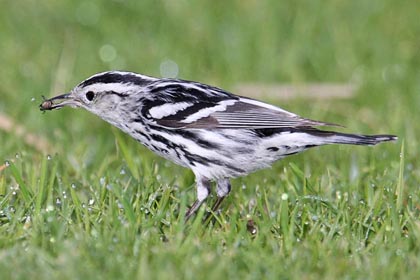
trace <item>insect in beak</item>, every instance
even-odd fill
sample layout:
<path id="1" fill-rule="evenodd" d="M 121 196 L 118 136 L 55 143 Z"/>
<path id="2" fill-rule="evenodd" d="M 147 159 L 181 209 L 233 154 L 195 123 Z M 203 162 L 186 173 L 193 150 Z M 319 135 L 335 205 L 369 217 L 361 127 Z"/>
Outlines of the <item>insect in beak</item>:
<path id="1" fill-rule="evenodd" d="M 45 99 L 45 97 L 43 97 L 44 99 L 42 103 L 41 103 L 39 107 L 41 111 L 53 110 L 54 109 L 59 109 L 65 106 L 77 107 L 78 105 L 76 101 L 73 96 L 69 93 L 66 93 L 49 99 Z"/>

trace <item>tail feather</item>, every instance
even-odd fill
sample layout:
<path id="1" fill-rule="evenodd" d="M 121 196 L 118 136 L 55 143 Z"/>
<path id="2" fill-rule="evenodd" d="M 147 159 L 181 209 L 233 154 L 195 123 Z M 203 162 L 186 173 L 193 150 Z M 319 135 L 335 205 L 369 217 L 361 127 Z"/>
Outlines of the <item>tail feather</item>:
<path id="1" fill-rule="evenodd" d="M 394 135 L 367 135 L 351 134 L 335 132 L 330 132 L 329 135 L 325 135 L 325 140 L 332 144 L 340 144 L 363 145 L 375 145 L 384 142 L 391 141 L 395 141 L 399 138 L 398 137 Z"/>

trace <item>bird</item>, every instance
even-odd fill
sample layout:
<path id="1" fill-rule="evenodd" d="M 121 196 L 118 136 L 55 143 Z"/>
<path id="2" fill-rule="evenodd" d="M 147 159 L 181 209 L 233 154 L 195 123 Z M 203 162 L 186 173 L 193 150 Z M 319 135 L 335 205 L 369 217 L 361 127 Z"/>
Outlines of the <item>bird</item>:
<path id="1" fill-rule="evenodd" d="M 237 95 L 217 87 L 198 82 L 171 78 L 157 78 L 126 71 L 106 71 L 94 75 L 81 82 L 69 92 L 44 100 L 40 105 L 40 110 L 45 111 L 69 107 L 85 109 L 126 133 L 158 155 L 179 165 L 191 169 L 195 176 L 196 200 L 186 211 L 185 216 L 186 221 L 195 214 L 212 191 L 212 185 L 214 181 L 217 198 L 211 210 L 216 211 L 231 190 L 231 179 L 245 175 L 261 169 L 270 167 L 273 163 L 287 156 L 298 153 L 313 147 L 331 144 L 374 145 L 382 142 L 398 140 L 396 135 L 371 135 L 353 134 L 321 129 L 317 127 L 333 127 L 339 125 L 305 118 L 276 106 L 254 99 Z"/>

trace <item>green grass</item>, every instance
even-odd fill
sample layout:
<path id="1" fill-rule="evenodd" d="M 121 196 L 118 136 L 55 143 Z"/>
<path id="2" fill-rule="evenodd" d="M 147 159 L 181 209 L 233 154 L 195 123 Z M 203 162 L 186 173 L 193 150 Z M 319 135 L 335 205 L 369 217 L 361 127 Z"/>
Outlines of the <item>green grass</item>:
<path id="1" fill-rule="evenodd" d="M 45 137 L 51 146 L 40 152 L 13 131 L 0 130 L 0 158 L 10 165 L 0 172 L 0 279 L 204 279 L 263 279 L 413 279 L 420 275 L 420 173 L 419 169 L 420 41 L 419 7 L 417 1 L 272 1 L 203 1 L 199 4 L 186 1 L 7 1 L 0 12 L 1 51 L 0 56 L 0 112 L 12 119 L 29 133 Z M 272 102 L 307 117 L 344 124 L 348 131 L 398 134 L 400 141 L 373 147 L 330 146 L 312 150 L 276 163 L 273 167 L 233 181 L 233 190 L 213 223 L 204 226 L 200 221 L 205 209 L 201 209 L 197 219 L 184 223 L 182 215 L 195 198 L 194 178 L 191 172 L 159 158 L 122 133 L 87 112 L 69 109 L 41 114 L 37 109 L 42 97 L 62 93 L 93 73 L 110 69 L 124 69 L 159 76 L 161 63 L 168 59 L 176 62 L 179 68 L 179 77 L 213 84 L 228 89 L 241 82 L 304 84 L 314 82 L 355 83 L 358 87 L 355 97 L 345 100 L 293 100 L 281 103 L 273 98 Z M 247 226 L 251 220 L 258 232 L 253 236 Z"/>

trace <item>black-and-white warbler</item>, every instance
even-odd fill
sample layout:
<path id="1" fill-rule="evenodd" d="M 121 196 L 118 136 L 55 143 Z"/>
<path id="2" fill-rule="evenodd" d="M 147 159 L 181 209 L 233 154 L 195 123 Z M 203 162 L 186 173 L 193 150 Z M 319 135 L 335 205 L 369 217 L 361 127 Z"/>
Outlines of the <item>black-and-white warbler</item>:
<path id="1" fill-rule="evenodd" d="M 83 81 L 68 93 L 44 101 L 40 106 L 40 110 L 51 110 L 67 106 L 84 108 L 125 132 L 157 154 L 180 165 L 191 169 L 196 176 L 197 198 L 186 214 L 186 219 L 193 215 L 209 195 L 212 181 L 216 182 L 217 201 L 212 208 L 214 212 L 231 190 L 230 179 L 239 176 L 243 176 L 260 169 L 268 167 L 276 161 L 286 156 L 298 153 L 312 147 L 329 144 L 375 145 L 381 142 L 396 140 L 396 135 L 362 135 L 320 130 L 315 126 L 330 126 L 334 124 L 307 119 L 272 105 L 252 99 L 235 95 L 218 88 L 196 82 L 174 79 L 160 79 L 129 72 L 112 71 L 97 74 Z"/>

